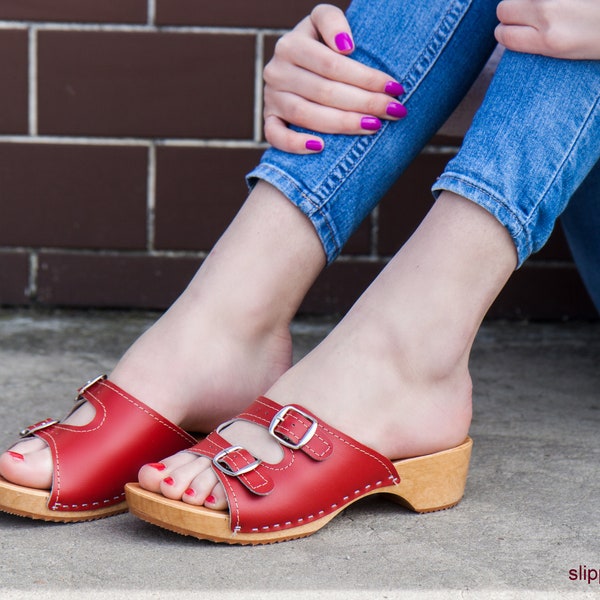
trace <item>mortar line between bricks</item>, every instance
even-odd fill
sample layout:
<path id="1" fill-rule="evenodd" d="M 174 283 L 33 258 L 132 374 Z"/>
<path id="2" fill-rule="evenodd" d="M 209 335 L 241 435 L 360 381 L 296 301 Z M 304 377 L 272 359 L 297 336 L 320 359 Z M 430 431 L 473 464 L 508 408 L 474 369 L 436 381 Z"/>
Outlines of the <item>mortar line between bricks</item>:
<path id="1" fill-rule="evenodd" d="M 379 234 L 379 217 L 380 213 L 379 206 L 376 206 L 372 211 L 370 216 L 371 220 L 371 256 L 376 257 L 378 256 Z"/>
<path id="2" fill-rule="evenodd" d="M 23 30 L 29 30 L 29 23 L 21 22 L 4 21 L 0 21 L 0 30 L 10 29 Z"/>
<path id="3" fill-rule="evenodd" d="M 121 137 L 70 136 L 38 135 L 34 136 L 26 135 L 0 135 L 0 143 L 24 143 L 55 144 L 124 146 L 148 146 L 152 144 L 159 146 L 182 147 L 223 148 L 264 149 L 269 145 L 265 142 L 256 142 L 252 140 L 240 140 L 190 139 L 184 138 L 180 139 Z"/>
<path id="4" fill-rule="evenodd" d="M 208 251 L 174 250 L 155 250 L 149 251 L 143 248 L 139 249 L 90 249 L 55 247 L 37 247 L 33 248 L 13 247 L 0 247 L 0 253 L 5 254 L 21 254 L 25 250 L 30 253 L 33 252 L 38 256 L 42 254 L 47 255 L 63 255 L 74 256 L 128 258 L 189 258 L 201 260 L 208 256 Z"/>
<path id="5" fill-rule="evenodd" d="M 290 29 L 283 28 L 235 27 L 227 27 L 176 25 L 121 24 L 115 23 L 78 23 L 58 22 L 48 23 L 32 21 L 0 21 L 0 29 L 17 29 L 32 28 L 39 31 L 110 32 L 139 33 L 156 33 L 160 32 L 169 33 L 221 35 L 256 35 L 260 34 L 281 36 Z"/>
<path id="6" fill-rule="evenodd" d="M 38 132 L 37 78 L 37 32 L 35 28 L 30 28 L 28 32 L 28 132 L 30 136 L 35 136 Z"/>
<path id="7" fill-rule="evenodd" d="M 32 251 L 29 256 L 29 276 L 28 287 L 25 295 L 31 300 L 35 300 L 37 296 L 38 288 L 37 282 L 38 278 L 39 264 L 39 257 L 37 251 Z"/>
<path id="8" fill-rule="evenodd" d="M 421 154 L 446 154 L 453 155 L 458 153 L 460 149 L 460 146 L 440 145 L 430 144 L 426 146 L 421 150 Z"/>
<path id="9" fill-rule="evenodd" d="M 150 251 L 143 249 L 88 249 L 53 247 L 0 246 L 0 253 L 13 254 L 27 253 L 31 255 L 36 254 L 36 262 L 40 254 L 56 255 L 61 254 L 75 256 L 93 256 L 142 258 L 146 257 L 161 258 L 189 258 L 202 260 L 208 255 L 208 251 L 174 250 L 155 250 Z M 342 254 L 336 258 L 336 263 L 349 263 L 364 264 L 377 263 L 386 264 L 394 257 L 387 255 L 355 254 Z M 575 264 L 565 260 L 535 260 L 529 261 L 523 265 L 522 269 L 554 269 L 559 268 L 563 269 L 576 270 Z"/>
<path id="10" fill-rule="evenodd" d="M 147 16 L 148 18 L 147 23 L 150 27 L 155 25 L 156 7 L 156 5 L 155 0 L 148 0 L 147 5 Z"/>
<path id="11" fill-rule="evenodd" d="M 37 135 L 0 135 L 0 143 L 29 143 L 52 144 L 93 145 L 122 146 L 148 146 L 152 144 L 156 146 L 177 147 L 222 148 L 265 149 L 269 147 L 268 143 L 263 141 L 259 142 L 252 140 L 218 139 L 163 138 L 113 137 L 83 136 Z M 421 154 L 456 154 L 460 148 L 452 146 L 440 146 L 432 144 L 426 146 L 421 150 Z"/>
<path id="12" fill-rule="evenodd" d="M 156 148 L 152 143 L 148 149 L 148 167 L 147 190 L 147 249 L 149 252 L 153 252 L 155 241 L 155 221 L 156 199 Z"/>
<path id="13" fill-rule="evenodd" d="M 90 249 L 55 247 L 14 247 L 0 246 L 0 253 L 11 253 L 34 252 L 38 254 L 54 255 L 58 254 L 76 256 L 91 256 L 143 258 L 147 257 L 160 258 L 184 258 L 203 259 L 208 255 L 208 251 L 176 250 L 159 250 L 155 249 L 151 251 L 142 248 L 138 249 Z M 342 254 L 336 259 L 336 263 L 359 263 L 364 264 L 386 262 L 390 260 L 391 256 L 377 256 L 362 254 Z M 558 263 L 564 266 L 571 263 Z"/>
<path id="14" fill-rule="evenodd" d="M 254 110 L 254 141 L 258 143 L 262 140 L 263 89 L 263 80 L 264 56 L 264 34 L 259 34 L 256 36 L 255 51 L 255 55 Z"/>

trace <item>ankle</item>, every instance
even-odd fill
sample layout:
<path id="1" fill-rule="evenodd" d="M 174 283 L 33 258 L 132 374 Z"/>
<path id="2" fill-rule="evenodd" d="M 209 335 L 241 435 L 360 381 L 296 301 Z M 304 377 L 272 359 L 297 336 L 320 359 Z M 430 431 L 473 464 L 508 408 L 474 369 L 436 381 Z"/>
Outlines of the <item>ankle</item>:
<path id="1" fill-rule="evenodd" d="M 471 380 L 468 371 L 468 359 L 476 330 L 443 316 L 444 312 L 428 304 L 428 300 L 419 303 L 417 310 L 400 303 L 396 311 L 385 308 L 374 313 L 371 307 L 378 305 L 370 300 L 364 303 L 358 302 L 347 319 L 349 328 L 356 331 L 360 330 L 361 343 L 369 347 L 371 355 L 380 357 L 380 360 L 391 361 L 390 366 L 401 375 L 404 381 L 419 385 L 447 383 L 453 387 L 458 381 L 463 392 L 470 396 Z M 398 313 L 413 316 L 410 318 L 398 318 Z"/>
<path id="2" fill-rule="evenodd" d="M 395 423 L 402 433 L 403 441 L 389 439 L 390 446 L 385 451 L 388 455 L 405 456 L 414 456 L 431 453 L 453 447 L 463 442 L 468 433 L 472 416 L 472 381 L 468 368 L 468 355 L 471 345 L 464 336 L 458 336 L 454 333 L 443 335 L 444 328 L 420 325 L 415 328 L 399 329 L 380 321 L 378 326 L 370 329 L 370 352 L 380 366 L 380 372 L 393 372 L 396 389 L 388 388 L 388 394 L 393 399 L 390 405 L 398 407 L 390 423 Z"/>

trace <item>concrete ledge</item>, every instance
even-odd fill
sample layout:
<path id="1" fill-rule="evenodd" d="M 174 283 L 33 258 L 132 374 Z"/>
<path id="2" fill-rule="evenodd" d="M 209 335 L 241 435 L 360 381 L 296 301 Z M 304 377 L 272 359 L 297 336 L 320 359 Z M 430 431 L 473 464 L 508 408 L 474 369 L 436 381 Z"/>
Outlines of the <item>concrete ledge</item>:
<path id="1" fill-rule="evenodd" d="M 185 597 L 234 599 L 431 600 L 529 600 L 598 598 L 600 583 L 579 578 L 579 567 L 600 569 L 600 523 L 598 519 L 600 426 L 600 323 L 537 324 L 485 322 L 476 340 L 471 363 L 475 402 L 471 434 L 475 443 L 465 499 L 454 509 L 420 516 L 382 499 L 367 499 L 347 509 L 326 527 L 309 538 L 263 547 L 230 547 L 206 543 L 156 528 L 126 514 L 99 521 L 67 525 L 37 522 L 0 513 L 0 599 L 47 598 L 53 600 L 95 599 L 166 600 Z M 155 315 L 135 313 L 0 311 L 0 448 L 9 447 L 20 428 L 46 416 L 61 416 L 71 407 L 74 389 L 88 378 L 111 369 L 127 346 L 154 321 Z M 299 359 L 325 336 L 335 321 L 322 319 L 294 322 L 295 360 Z"/>

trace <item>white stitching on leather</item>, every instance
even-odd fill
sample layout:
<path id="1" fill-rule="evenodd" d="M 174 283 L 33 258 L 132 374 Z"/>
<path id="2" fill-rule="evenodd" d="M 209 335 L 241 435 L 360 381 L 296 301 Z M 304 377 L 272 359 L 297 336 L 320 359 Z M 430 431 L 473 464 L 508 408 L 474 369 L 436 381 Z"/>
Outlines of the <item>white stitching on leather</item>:
<path id="1" fill-rule="evenodd" d="M 316 456 L 322 458 L 331 448 L 331 444 L 326 440 L 318 434 L 318 427 L 313 436 L 321 441 L 324 446 L 327 446 L 321 453 L 317 453 L 314 449 L 310 447 L 310 443 L 309 443 L 301 448 L 303 450 L 305 449 Z M 295 415 L 290 412 L 288 415 L 299 423 L 302 423 L 301 419 Z M 292 432 L 289 428 L 283 427 L 281 428 L 291 434 Z M 318 419 L 316 424 L 321 425 Z"/>
<path id="2" fill-rule="evenodd" d="M 53 454 L 56 458 L 54 472 L 54 479 L 52 488 L 50 492 L 51 497 L 55 491 L 56 499 L 51 508 L 60 507 L 66 507 L 75 508 L 86 505 L 69 505 L 63 504 L 59 501 L 61 493 L 60 474 L 60 460 L 57 446 L 51 434 L 49 434 L 48 439 L 42 438 L 47 443 L 51 442 L 54 448 Z M 111 385 L 107 380 L 98 381 L 98 384 L 106 387 L 138 409 L 142 411 L 159 423 L 187 441 L 187 436 L 167 422 L 161 419 L 156 415 L 151 413 L 143 406 L 129 398 L 120 391 Z M 75 434 L 78 433 L 88 433 L 99 430 L 105 423 L 107 416 L 107 409 L 104 403 L 88 389 L 86 392 L 90 395 L 103 411 L 102 418 L 96 427 L 83 429 L 85 426 L 77 426 L 54 424 L 55 428 Z M 102 503 L 107 503 L 118 499 L 125 496 L 124 492 L 112 498 L 102 500 Z M 99 504 L 99 502 L 95 502 L 92 504 Z M 92 406 L 96 407 L 92 402 Z"/>
<path id="3" fill-rule="evenodd" d="M 183 439 L 188 440 L 188 436 L 179 428 L 174 427 L 174 425 L 160 417 L 160 415 L 151 413 L 144 405 L 139 404 L 131 398 L 129 398 L 118 390 L 111 386 L 109 380 L 99 381 L 99 385 L 107 386 L 112 391 L 126 400 L 131 404 L 151 417 L 162 425 L 175 433 Z"/>
<path id="4" fill-rule="evenodd" d="M 309 520 L 314 519 L 314 515 L 310 515 L 298 518 L 295 522 L 287 521 L 283 524 L 286 526 L 299 525 L 303 523 L 305 519 Z M 262 530 L 267 530 L 275 528 L 281 526 L 278 524 L 271 525 L 261 527 Z M 336 502 L 330 506 L 330 510 L 335 510 L 340 507 Z M 360 493 L 368 491 L 372 484 L 370 484 L 362 490 L 357 491 Z M 326 514 L 324 510 L 320 510 L 318 513 L 319 517 L 323 516 Z M 374 486 L 379 487 L 385 482 L 379 480 Z M 258 528 L 252 528 L 251 531 L 254 532 L 258 532 L 261 530 Z M 391 475 L 388 479 L 394 481 Z M 344 500 L 348 500 L 345 497 Z M 342 507 L 346 505 L 344 504 Z"/>

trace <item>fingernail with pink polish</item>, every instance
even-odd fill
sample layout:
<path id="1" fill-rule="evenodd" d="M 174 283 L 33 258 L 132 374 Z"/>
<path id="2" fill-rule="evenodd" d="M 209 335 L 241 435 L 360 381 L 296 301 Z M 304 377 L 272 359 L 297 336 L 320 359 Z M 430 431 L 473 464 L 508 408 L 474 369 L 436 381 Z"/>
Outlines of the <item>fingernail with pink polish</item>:
<path id="1" fill-rule="evenodd" d="M 406 116 L 407 112 L 406 108 L 401 104 L 396 102 L 392 102 L 388 104 L 386 109 L 386 113 L 390 116 L 397 118 L 402 118 Z"/>
<path id="2" fill-rule="evenodd" d="M 380 120 L 376 117 L 366 116 L 361 119 L 361 127 L 366 130 L 376 131 L 376 130 L 380 129 L 382 124 Z"/>
<path id="3" fill-rule="evenodd" d="M 215 497 L 212 495 L 206 496 L 205 503 L 214 504 L 216 501 Z"/>
<path id="4" fill-rule="evenodd" d="M 317 140 L 307 140 L 305 144 L 305 148 L 309 150 L 318 152 L 322 150 L 323 149 L 323 145 L 321 141 Z"/>
<path id="5" fill-rule="evenodd" d="M 402 84 L 398 83 L 394 81 L 389 81 L 385 87 L 385 93 L 394 96 L 399 96 L 404 94 L 405 90 Z"/>
<path id="6" fill-rule="evenodd" d="M 19 461 L 23 461 L 24 460 L 24 456 L 22 454 L 12 451 L 8 451 L 7 453 L 14 459 Z"/>
<path id="7" fill-rule="evenodd" d="M 339 51 L 344 52 L 348 51 L 353 50 L 354 46 L 351 38 L 349 34 L 345 32 L 341 32 L 335 36 L 335 44 Z"/>
<path id="8" fill-rule="evenodd" d="M 170 486 L 174 485 L 174 483 L 175 483 L 173 478 L 169 476 L 163 479 L 163 483 Z"/>
<path id="9" fill-rule="evenodd" d="M 185 495 L 190 496 L 190 497 L 195 496 L 196 493 L 194 489 L 192 488 L 187 488 L 184 492 Z"/>

